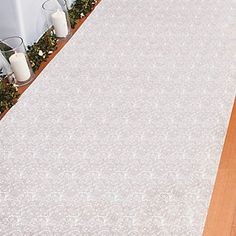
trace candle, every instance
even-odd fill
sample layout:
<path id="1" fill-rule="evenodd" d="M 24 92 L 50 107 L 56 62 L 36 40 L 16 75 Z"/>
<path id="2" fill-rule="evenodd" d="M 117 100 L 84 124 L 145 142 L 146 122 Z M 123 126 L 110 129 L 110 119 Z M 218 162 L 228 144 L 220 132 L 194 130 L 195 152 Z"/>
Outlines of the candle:
<path id="1" fill-rule="evenodd" d="M 27 61 L 24 53 L 16 53 L 12 55 L 11 55 L 9 59 L 10 63 L 11 66 L 17 81 L 22 82 L 26 81 L 26 80 L 30 79 L 31 75 L 30 69 L 29 69 Z"/>
<path id="2" fill-rule="evenodd" d="M 56 12 L 51 15 L 52 20 L 56 35 L 58 37 L 64 38 L 65 37 L 68 35 L 68 28 L 66 16 L 64 12 L 60 10 L 57 10 Z"/>

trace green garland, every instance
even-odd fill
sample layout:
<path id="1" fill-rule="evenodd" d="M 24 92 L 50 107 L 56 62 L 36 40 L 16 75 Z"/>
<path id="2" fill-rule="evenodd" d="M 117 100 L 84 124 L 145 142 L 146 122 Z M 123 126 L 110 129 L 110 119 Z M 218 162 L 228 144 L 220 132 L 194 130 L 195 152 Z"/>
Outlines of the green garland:
<path id="1" fill-rule="evenodd" d="M 72 8 L 67 12 L 69 12 L 70 22 L 72 28 L 75 28 L 76 24 L 77 24 L 78 20 L 84 17 L 90 12 L 92 11 L 95 6 L 97 2 L 97 0 L 77 0 L 72 4 Z"/>
<path id="2" fill-rule="evenodd" d="M 17 101 L 19 97 L 20 96 L 18 92 L 18 88 L 13 85 L 13 84 L 8 81 L 8 77 L 7 79 L 2 73 L 2 69 L 0 69 L 0 114 L 1 114 L 6 110 L 11 108 Z"/>
<path id="3" fill-rule="evenodd" d="M 38 42 L 34 43 L 32 46 L 28 46 L 27 48 L 27 52 L 33 71 L 36 72 L 39 68 L 42 62 L 46 60 L 49 56 L 51 54 L 57 49 L 57 40 L 56 36 L 51 32 L 53 31 L 48 31 L 40 38 Z"/>

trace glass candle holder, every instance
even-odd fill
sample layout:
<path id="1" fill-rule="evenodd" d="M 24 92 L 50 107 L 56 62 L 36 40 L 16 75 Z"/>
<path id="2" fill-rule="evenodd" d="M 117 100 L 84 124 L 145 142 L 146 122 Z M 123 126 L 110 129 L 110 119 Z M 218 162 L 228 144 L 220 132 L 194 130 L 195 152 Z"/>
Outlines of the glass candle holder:
<path id="1" fill-rule="evenodd" d="M 6 69 L 8 76 L 13 76 L 14 78 L 14 83 L 18 86 L 22 86 L 27 84 L 31 82 L 34 78 L 34 76 L 31 65 L 27 56 L 24 43 L 22 38 L 17 36 L 13 36 L 15 37 L 10 37 L 0 40 L 0 45 L 1 55 L 4 56 L 5 60 L 4 65 L 5 63 L 5 69 L 9 65 L 11 67 Z M 9 63 L 8 65 L 6 64 Z"/>
<path id="2" fill-rule="evenodd" d="M 65 0 L 66 4 L 67 4 L 67 8 L 70 10 L 71 9 L 73 4 L 76 0 Z"/>
<path id="3" fill-rule="evenodd" d="M 3 76 L 11 75 L 13 73 L 11 68 L 10 64 L 0 50 L 0 76 L 2 75 Z M 0 40 L 0 48 L 1 50 L 1 48 L 3 45 L 3 43 L 2 45 Z"/>
<path id="4" fill-rule="evenodd" d="M 53 31 L 57 38 L 61 39 L 65 39 L 70 36 L 71 31 L 70 20 L 69 21 L 68 9 L 66 1 L 64 0 L 56 1 L 58 0 L 48 0 L 43 3 L 42 7 L 46 18 L 48 29 Z"/>

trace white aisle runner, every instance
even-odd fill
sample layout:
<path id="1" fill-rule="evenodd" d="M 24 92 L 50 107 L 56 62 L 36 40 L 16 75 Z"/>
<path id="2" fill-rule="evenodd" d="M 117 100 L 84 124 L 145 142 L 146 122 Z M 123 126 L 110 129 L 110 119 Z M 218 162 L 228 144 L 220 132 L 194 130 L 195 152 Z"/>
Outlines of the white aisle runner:
<path id="1" fill-rule="evenodd" d="M 232 106 L 236 89 L 235 70 L 235 42 L 231 30 L 236 8 L 232 0 L 221 1 L 217 0 L 200 1 L 170 0 L 157 1 L 135 0 L 104 0 L 62 51 L 49 65 L 15 106 L 0 123 L 0 235 L 108 235 L 121 235 L 200 236 L 202 231 Z"/>

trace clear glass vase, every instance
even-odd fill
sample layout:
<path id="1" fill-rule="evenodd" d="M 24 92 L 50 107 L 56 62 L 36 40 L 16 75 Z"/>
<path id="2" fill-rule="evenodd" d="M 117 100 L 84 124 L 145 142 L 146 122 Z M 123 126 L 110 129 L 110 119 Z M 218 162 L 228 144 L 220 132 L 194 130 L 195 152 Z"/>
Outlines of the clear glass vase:
<path id="1" fill-rule="evenodd" d="M 43 3 L 42 7 L 46 18 L 47 26 L 49 30 L 52 30 L 58 39 L 65 39 L 69 37 L 71 33 L 71 29 L 69 17 L 67 4 L 65 0 L 58 0 L 60 1 L 54 0 L 48 0 Z"/>
<path id="2" fill-rule="evenodd" d="M 15 37 L 10 37 L 0 40 L 0 48 L 2 60 L 2 62 L 6 71 L 8 77 L 12 77 L 16 86 L 22 86 L 27 84 L 31 82 L 34 78 L 34 74 L 26 52 L 24 43 L 22 38 L 18 36 L 13 36 Z"/>

